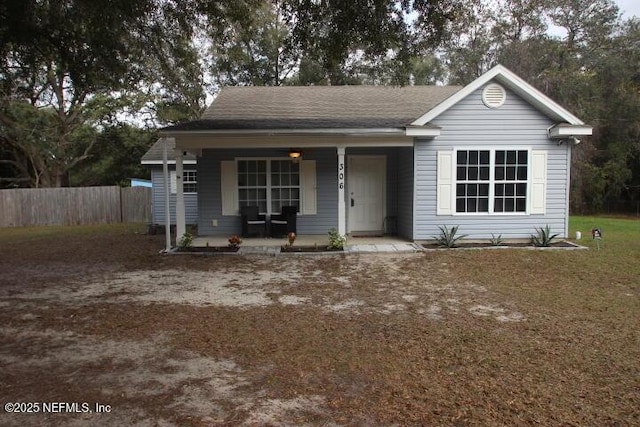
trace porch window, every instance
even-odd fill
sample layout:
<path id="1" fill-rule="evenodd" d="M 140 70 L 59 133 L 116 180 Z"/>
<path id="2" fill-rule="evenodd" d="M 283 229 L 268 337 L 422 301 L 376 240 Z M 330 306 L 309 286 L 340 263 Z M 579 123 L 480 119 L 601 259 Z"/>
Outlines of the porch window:
<path id="1" fill-rule="evenodd" d="M 197 171 L 193 170 L 183 170 L 183 191 L 185 194 L 190 193 L 197 193 Z M 170 171 L 170 190 L 172 194 L 176 194 L 177 190 L 177 179 L 176 171 Z"/>
<path id="2" fill-rule="evenodd" d="M 300 207 L 300 172 L 299 163 L 295 163 L 289 160 L 273 159 L 242 159 L 237 161 L 237 170 L 238 198 L 239 206 L 258 205 L 261 214 L 279 213 L 282 206 L 293 206 Z"/>
<path id="3" fill-rule="evenodd" d="M 287 160 L 273 160 L 270 162 L 271 168 L 271 213 L 280 213 L 282 206 L 294 206 L 299 208 L 300 204 L 300 175 L 299 162 L 294 162 Z"/>
<path id="4" fill-rule="evenodd" d="M 197 193 L 197 172 L 191 170 L 189 171 L 183 171 L 183 183 L 184 193 Z"/>
<path id="5" fill-rule="evenodd" d="M 528 171 L 529 154 L 527 150 L 457 150 L 456 155 L 456 165 L 455 208 L 457 213 L 525 213 L 527 209 Z"/>

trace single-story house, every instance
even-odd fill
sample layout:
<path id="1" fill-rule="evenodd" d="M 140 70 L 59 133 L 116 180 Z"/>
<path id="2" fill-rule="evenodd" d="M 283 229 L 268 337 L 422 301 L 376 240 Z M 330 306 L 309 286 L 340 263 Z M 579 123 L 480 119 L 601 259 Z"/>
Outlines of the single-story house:
<path id="1" fill-rule="evenodd" d="M 396 234 L 413 241 L 429 240 L 440 233 L 439 226 L 460 226 L 460 232 L 473 239 L 486 239 L 499 234 L 506 238 L 528 238 L 537 228 L 548 224 L 553 232 L 568 237 L 569 185 L 572 147 L 584 136 L 592 134 L 592 128 L 503 66 L 497 66 L 466 86 L 394 86 L 225 87 L 200 119 L 160 129 L 160 140 L 143 156 L 142 163 L 151 166 L 154 185 L 155 222 L 166 222 L 165 185 L 167 176 L 171 221 L 177 224 L 177 236 L 181 236 L 187 222 L 197 224 L 199 234 L 229 236 L 241 232 L 240 207 L 256 204 L 265 216 L 280 213 L 282 205 L 298 207 L 297 234 L 325 234 L 334 227 L 342 234 L 360 235 Z"/>

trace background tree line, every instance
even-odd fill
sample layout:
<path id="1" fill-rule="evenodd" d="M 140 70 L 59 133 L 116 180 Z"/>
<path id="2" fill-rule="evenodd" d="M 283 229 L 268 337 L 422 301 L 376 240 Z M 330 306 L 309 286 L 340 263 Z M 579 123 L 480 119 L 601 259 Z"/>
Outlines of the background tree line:
<path id="1" fill-rule="evenodd" d="M 621 19 L 617 4 L 610 0 L 470 0 L 217 0 L 4 0 L 0 5 L 0 187 L 37 187 L 125 183 L 127 177 L 149 175 L 138 161 L 155 139 L 158 127 L 198 117 L 213 94 L 225 85 L 466 84 L 500 62 L 594 127 L 594 136 L 586 139 L 574 150 L 571 201 L 574 212 L 599 211 L 621 200 L 631 203 L 640 201 L 640 19 Z"/>

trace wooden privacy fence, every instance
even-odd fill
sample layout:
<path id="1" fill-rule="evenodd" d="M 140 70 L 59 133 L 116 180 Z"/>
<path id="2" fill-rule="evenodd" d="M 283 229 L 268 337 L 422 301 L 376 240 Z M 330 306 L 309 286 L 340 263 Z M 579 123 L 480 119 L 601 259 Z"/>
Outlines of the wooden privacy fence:
<path id="1" fill-rule="evenodd" d="M 16 189 L 0 190 L 0 227 L 32 226 L 41 225 L 69 225 L 110 223 L 151 222 L 151 188 L 139 187 L 122 188 L 117 186 L 58 188 L 34 189 Z"/>

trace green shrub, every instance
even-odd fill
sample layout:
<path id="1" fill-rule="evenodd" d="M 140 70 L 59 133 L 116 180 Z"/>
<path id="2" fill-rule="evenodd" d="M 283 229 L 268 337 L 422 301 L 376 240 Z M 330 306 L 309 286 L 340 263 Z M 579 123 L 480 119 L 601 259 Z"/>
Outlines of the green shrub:
<path id="1" fill-rule="evenodd" d="M 437 244 L 442 247 L 452 248 L 456 247 L 457 241 L 467 236 L 468 235 L 462 235 L 456 236 L 460 226 L 453 226 L 450 230 L 445 226 L 439 228 L 441 232 L 439 236 L 433 236 Z"/>
<path id="2" fill-rule="evenodd" d="M 178 245 L 179 249 L 184 250 L 185 250 L 191 247 L 193 242 L 194 237 L 191 233 L 185 232 L 179 240 Z"/>
<path id="3" fill-rule="evenodd" d="M 490 240 L 490 244 L 493 246 L 500 246 L 504 243 L 504 239 L 503 239 L 501 234 L 496 237 L 493 233 L 491 234 L 492 238 Z"/>
<path id="4" fill-rule="evenodd" d="M 543 228 L 535 228 L 537 235 L 531 235 L 531 242 L 534 246 L 539 247 L 549 247 L 553 241 L 559 234 L 551 234 L 551 231 L 549 225 L 547 225 Z"/>
<path id="5" fill-rule="evenodd" d="M 328 231 L 329 239 L 329 248 L 337 250 L 343 250 L 347 240 L 346 236 L 339 234 L 335 228 Z"/>

